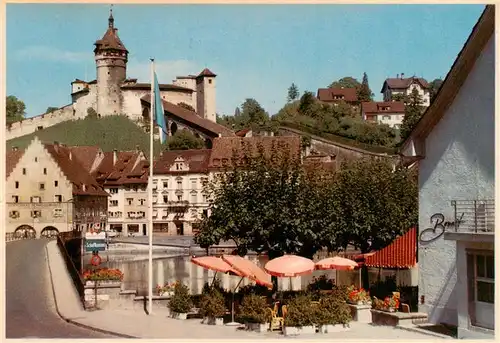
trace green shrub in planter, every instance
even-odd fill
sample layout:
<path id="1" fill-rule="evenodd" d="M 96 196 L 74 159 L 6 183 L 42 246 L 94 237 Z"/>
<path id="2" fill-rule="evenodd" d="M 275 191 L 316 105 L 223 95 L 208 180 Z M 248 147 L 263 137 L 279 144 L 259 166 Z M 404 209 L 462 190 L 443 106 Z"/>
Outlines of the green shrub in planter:
<path id="1" fill-rule="evenodd" d="M 221 284 L 219 279 L 215 279 L 210 285 L 207 281 L 204 285 L 202 290 L 202 294 L 206 294 L 210 292 L 213 288 L 217 289 L 222 295 L 223 293 L 224 295 L 225 291 Z"/>
<path id="2" fill-rule="evenodd" d="M 171 298 L 169 304 L 169 308 L 172 312 L 179 313 L 187 313 L 191 310 L 193 305 L 192 302 L 188 287 L 184 285 L 177 281 L 174 287 L 174 294 Z"/>
<path id="3" fill-rule="evenodd" d="M 200 314 L 204 317 L 215 318 L 219 318 L 224 316 L 226 312 L 225 301 L 224 297 L 221 293 L 217 288 L 213 288 L 202 295 L 202 298 L 200 302 Z"/>
<path id="4" fill-rule="evenodd" d="M 318 307 L 312 304 L 312 299 L 310 295 L 299 295 L 294 298 L 290 300 L 287 306 L 287 313 L 284 319 L 285 326 L 290 327 L 295 327 L 314 326 L 317 321 L 318 311 Z"/>
<path id="5" fill-rule="evenodd" d="M 318 318 L 319 320 L 318 324 L 321 325 L 348 324 L 351 320 L 351 314 L 349 306 L 346 302 L 342 293 L 337 294 L 332 294 L 325 296 L 320 299 L 319 310 L 318 309 L 319 314 Z"/>
<path id="6" fill-rule="evenodd" d="M 250 294 L 244 296 L 242 303 L 239 309 L 238 319 L 242 322 L 247 323 L 253 323 L 264 324 L 270 320 L 267 308 L 268 306 L 266 300 L 260 296 L 254 294 Z"/>

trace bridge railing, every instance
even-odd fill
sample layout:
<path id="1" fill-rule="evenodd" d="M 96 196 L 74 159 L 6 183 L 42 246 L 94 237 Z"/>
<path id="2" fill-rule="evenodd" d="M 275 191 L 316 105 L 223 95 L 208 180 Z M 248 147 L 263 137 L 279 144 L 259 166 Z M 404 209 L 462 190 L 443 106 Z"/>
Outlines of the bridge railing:
<path id="1" fill-rule="evenodd" d="M 57 244 L 62 254 L 65 261 L 66 266 L 69 273 L 77 290 L 81 300 L 84 304 L 84 290 L 85 282 L 82 275 L 79 272 L 73 261 L 73 259 L 67 250 L 65 243 L 72 239 L 81 238 L 81 232 L 61 232 L 57 237 Z"/>
<path id="2" fill-rule="evenodd" d="M 29 232 L 25 231 L 27 232 L 16 232 L 6 233 L 6 242 L 8 242 L 26 239 L 35 239 L 36 237 L 36 233 L 34 232 Z"/>

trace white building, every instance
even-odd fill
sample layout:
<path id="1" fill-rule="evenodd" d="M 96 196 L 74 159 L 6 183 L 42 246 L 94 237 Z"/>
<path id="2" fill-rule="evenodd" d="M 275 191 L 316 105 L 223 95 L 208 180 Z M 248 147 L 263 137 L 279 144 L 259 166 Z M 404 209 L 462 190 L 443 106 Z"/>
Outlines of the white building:
<path id="1" fill-rule="evenodd" d="M 488 5 L 475 27 L 447 76 L 437 96 L 409 137 L 403 144 L 402 152 L 412 162 L 418 160 L 419 176 L 419 237 L 418 250 L 420 311 L 427 312 L 431 323 L 445 323 L 458 326 L 458 338 L 469 338 L 483 336 L 493 339 L 495 318 L 494 307 L 494 249 L 495 147 L 495 66 L 494 5 Z"/>
<path id="2" fill-rule="evenodd" d="M 385 124 L 393 128 L 398 129 L 400 128 L 404 118 L 405 112 L 405 104 L 401 101 L 395 101 L 391 102 L 390 101 L 386 102 L 362 102 L 361 107 L 361 111 L 363 120 L 368 121 L 376 122 L 380 124 Z"/>
<path id="3" fill-rule="evenodd" d="M 404 78 L 404 73 L 399 76 L 395 78 L 389 78 L 385 80 L 381 92 L 383 95 L 383 100 L 386 102 L 393 101 L 393 97 L 398 94 L 404 95 L 408 95 L 412 94 L 413 90 L 416 89 L 421 97 L 423 102 L 422 103 L 423 106 L 428 107 L 430 104 L 430 97 L 429 84 L 425 79 L 416 77 Z"/>

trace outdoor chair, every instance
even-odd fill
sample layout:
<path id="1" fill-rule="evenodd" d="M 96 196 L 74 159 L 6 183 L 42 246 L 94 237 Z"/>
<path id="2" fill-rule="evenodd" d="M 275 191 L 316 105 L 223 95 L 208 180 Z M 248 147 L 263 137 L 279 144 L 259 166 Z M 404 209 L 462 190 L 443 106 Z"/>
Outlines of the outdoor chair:
<path id="1" fill-rule="evenodd" d="M 284 321 L 284 317 L 278 317 L 279 303 L 279 302 L 274 303 L 274 308 L 268 308 L 270 315 L 271 320 L 270 321 L 270 329 L 271 331 L 276 330 L 281 330 L 283 326 Z"/>

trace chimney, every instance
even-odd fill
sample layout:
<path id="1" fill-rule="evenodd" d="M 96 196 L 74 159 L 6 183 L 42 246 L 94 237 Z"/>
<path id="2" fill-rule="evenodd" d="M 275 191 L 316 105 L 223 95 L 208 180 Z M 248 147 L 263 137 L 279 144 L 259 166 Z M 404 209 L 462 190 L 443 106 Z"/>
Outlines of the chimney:
<path id="1" fill-rule="evenodd" d="M 86 185 L 84 184 L 82 184 L 82 189 L 85 193 L 86 189 Z"/>
<path id="2" fill-rule="evenodd" d="M 70 149 L 69 154 L 69 159 L 72 160 L 72 153 Z"/>
<path id="3" fill-rule="evenodd" d="M 117 153 L 117 149 L 114 149 L 113 152 L 113 167 L 116 163 L 118 158 Z"/>
<path id="4" fill-rule="evenodd" d="M 18 147 L 17 146 L 13 146 L 12 149 L 12 151 L 18 151 Z"/>
<path id="5" fill-rule="evenodd" d="M 401 73 L 401 79 L 405 78 L 404 77 L 404 73 Z"/>

